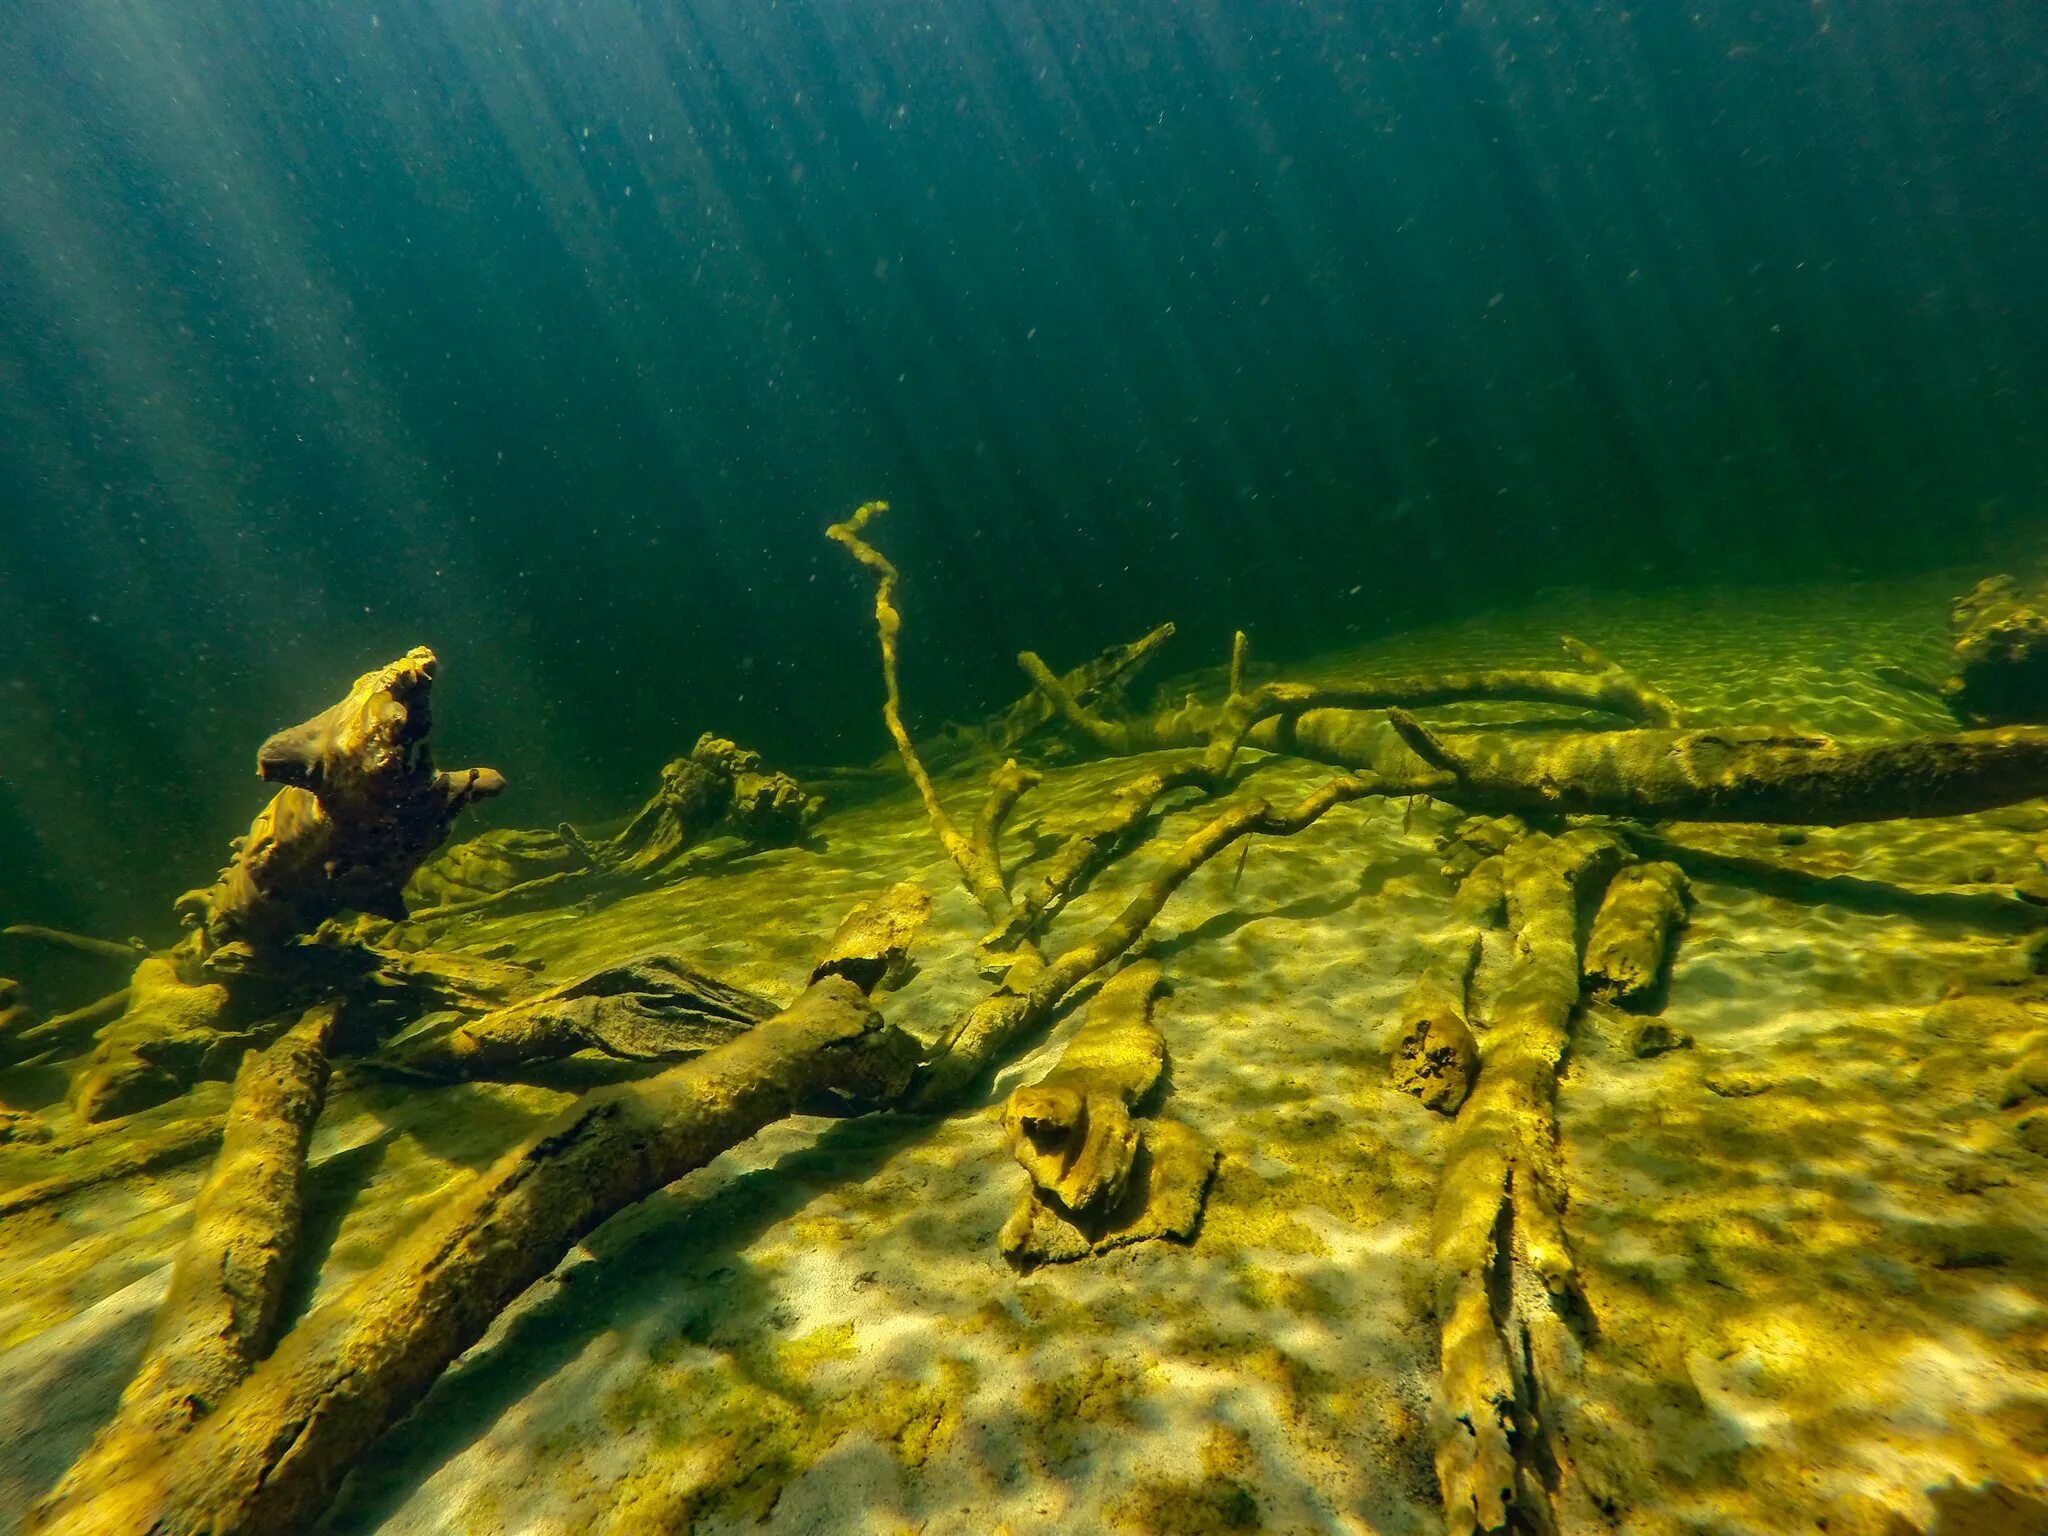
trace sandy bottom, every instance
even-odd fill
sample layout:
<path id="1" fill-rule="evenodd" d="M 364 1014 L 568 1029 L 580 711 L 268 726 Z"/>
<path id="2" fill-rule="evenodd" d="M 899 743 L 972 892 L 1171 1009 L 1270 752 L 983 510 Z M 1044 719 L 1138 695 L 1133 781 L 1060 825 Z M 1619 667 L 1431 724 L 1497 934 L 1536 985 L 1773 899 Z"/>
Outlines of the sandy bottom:
<path id="1" fill-rule="evenodd" d="M 1003 1152 L 994 1104 L 1054 1061 L 1074 1014 L 1008 1068 L 981 1102 L 945 1120 L 788 1121 L 606 1225 L 505 1317 L 353 1477 L 326 1528 L 335 1533 L 1263 1531 L 1425 1533 L 1442 1530 L 1425 1421 L 1437 1367 L 1428 1225 L 1449 1123 L 1388 1087 L 1389 1021 L 1450 913 L 1434 844 L 1449 808 L 1369 801 L 1204 868 L 1168 907 L 1141 951 L 1165 964 L 1170 1113 L 1215 1139 L 1224 1155 L 1200 1235 L 1017 1276 L 995 1248 L 1024 1176 Z M 1581 1469 L 1628 1533 L 2048 1532 L 2048 1157 L 2024 1145 L 1999 1081 L 2048 1018 L 2012 986 L 1941 1003 L 1957 977 L 2011 971 L 2022 925 L 1969 902 L 1814 901 L 1737 879 L 1700 881 L 1661 1015 L 1695 1045 L 1641 1061 L 1627 1047 L 1633 1019 L 1586 1009 L 1559 1097 L 1575 1239 L 1595 1319 L 1579 1405 Z M 1939 672 L 1943 604 L 1967 576 L 1905 584 L 1543 605 L 1292 669 L 1298 677 L 1467 661 L 1548 661 L 1560 630 L 1599 644 L 1710 721 L 1785 720 L 1851 735 L 1943 728 L 1935 701 L 1887 680 L 1881 664 Z M 885 1002 L 892 1019 L 928 1038 L 977 997 L 975 910 L 906 795 L 827 815 L 818 847 L 745 857 L 623 901 L 470 924 L 461 945 L 511 944 L 561 977 L 659 943 L 772 996 L 792 996 L 822 938 L 854 900 L 899 877 L 920 879 L 938 900 L 915 977 Z M 113 1184 L 0 1225 L 0 1528 L 8 1530 L 107 1414 L 140 1348 L 200 1172 L 193 1167 Z M 404 1229 L 570 1097 L 560 1089 L 494 1084 L 434 1091 L 345 1083 L 316 1140 L 303 1303 L 360 1275 Z M 1815 833 L 1794 848 L 1763 832 L 1715 834 L 1814 870 L 1931 887 L 1994 884 L 2037 871 L 2048 811 L 2040 802 L 1984 817 Z M 1061 768 L 1024 801 L 1007 840 L 1011 868 L 1028 870 L 1134 763 Z M 1187 809 L 1062 916 L 1048 947 L 1102 919 L 1198 812 Z M 1327 776 L 1313 765 L 1268 759 L 1237 792 L 1290 800 Z M 979 775 L 944 786 L 971 814 Z M 1481 965 L 1481 999 L 1504 958 L 1496 944 Z"/>

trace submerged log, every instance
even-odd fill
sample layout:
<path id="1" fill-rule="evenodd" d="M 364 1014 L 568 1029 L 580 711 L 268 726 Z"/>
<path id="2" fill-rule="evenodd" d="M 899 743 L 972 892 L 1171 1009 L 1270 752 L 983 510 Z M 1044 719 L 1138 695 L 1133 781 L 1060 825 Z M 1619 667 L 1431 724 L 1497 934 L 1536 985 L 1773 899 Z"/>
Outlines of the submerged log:
<path id="1" fill-rule="evenodd" d="M 915 1046 L 881 1021 L 853 981 L 828 975 L 781 1013 L 726 1045 L 644 1081 L 602 1089 L 585 1096 L 431 1215 L 376 1268 L 312 1311 L 211 1415 L 119 1481 L 67 1506 L 38 1530 L 50 1536 L 141 1536 L 145 1533 L 216 1531 L 262 1536 L 310 1529 L 359 1455 L 411 1406 L 512 1300 L 556 1265 L 571 1245 L 609 1216 L 713 1158 L 815 1095 L 832 1089 L 880 1103 L 901 1089 Z"/>
<path id="2" fill-rule="evenodd" d="M 1685 919 L 1688 896 L 1686 876 L 1676 864 L 1655 860 L 1625 868 L 1613 880 L 1603 898 L 1587 940 L 1582 973 L 1589 992 L 1631 1009 L 1643 1006 L 1653 994 L 1667 966 L 1672 936 Z"/>
<path id="3" fill-rule="evenodd" d="M 1177 632 L 1171 622 L 1158 627 L 1133 642 L 1113 645 L 1061 676 L 1058 681 L 1066 693 L 1088 707 L 1112 713 L 1120 713 L 1127 688 L 1147 662 Z M 984 730 L 989 745 L 998 753 L 1010 753 L 1057 716 L 1054 707 L 1041 690 L 1035 688 L 988 722 Z"/>
<path id="4" fill-rule="evenodd" d="M 910 947 L 931 913 L 932 901 L 928 891 L 913 881 L 896 882 L 874 899 L 860 903 L 841 921 L 812 970 L 810 979 L 814 982 L 834 974 L 845 976 L 870 994 L 882 988 L 900 986 L 910 969 Z"/>
<path id="5" fill-rule="evenodd" d="M 1455 781 L 1439 792 L 1447 799 L 1489 808 L 1671 820 L 1826 825 L 1968 814 L 2048 794 L 2048 727 L 2013 727 L 1895 741 L 1848 742 L 1769 727 L 1685 731 L 1643 730 L 1530 737 L 1439 732 L 1397 709 L 1388 716 L 1414 753 Z"/>
<path id="6" fill-rule="evenodd" d="M 1399 1013 L 1391 1066 L 1394 1085 L 1438 1113 L 1456 1114 L 1470 1092 L 1479 1068 L 1479 1050 L 1469 1022 L 1469 985 L 1480 954 L 1483 928 L 1490 926 L 1501 901 L 1501 859 L 1495 854 L 1468 870 L 1453 901 L 1451 928 L 1429 948 L 1423 969 Z"/>
<path id="7" fill-rule="evenodd" d="M 1546 1479 L 1569 1476 L 1569 1449 L 1553 1412 L 1571 1352 L 1564 1319 L 1579 1300 L 1576 1271 L 1562 1223 L 1566 1194 L 1554 1107 L 1557 1074 L 1580 989 L 1579 912 L 1627 856 L 1608 834 L 1586 829 L 1518 842 L 1502 859 L 1514 955 L 1483 1034 L 1480 1074 L 1454 1125 L 1433 1219 L 1437 1314 L 1441 1330 L 1441 1378 L 1432 1414 L 1436 1466 L 1451 1531 L 1504 1531 L 1514 1510 L 1530 1518 L 1531 1529 L 1546 1529 L 1556 1499 Z"/>
<path id="8" fill-rule="evenodd" d="M 1077 699 L 1033 652 L 1020 653 L 1019 663 L 1062 720 L 1105 751 L 1115 755 L 1211 746 L 1221 739 L 1285 753 L 1313 744 L 1322 750 L 1302 753 L 1345 766 L 1384 772 L 1401 766 L 1387 759 L 1391 744 L 1381 743 L 1378 717 L 1365 713 L 1395 706 L 1420 707 L 1444 703 L 1497 700 L 1564 704 L 1658 726 L 1674 726 L 1680 718 L 1674 702 L 1591 648 L 1566 636 L 1562 644 L 1586 669 L 1480 669 L 1323 684 L 1270 682 L 1250 691 L 1243 687 L 1245 639 L 1240 632 L 1233 652 L 1230 689 L 1222 700 L 1208 703 L 1190 696 L 1182 705 L 1145 716 L 1111 719 Z"/>
<path id="9" fill-rule="evenodd" d="M 306 1151 L 327 1090 L 329 1045 L 339 1008 L 330 1004 L 310 1010 L 298 1025 L 263 1052 L 247 1055 L 238 1074 L 220 1153 L 196 1200 L 191 1231 L 174 1258 L 169 1286 L 139 1366 L 111 1421 L 40 1507 L 30 1530 L 59 1520 L 67 1506 L 89 1503 L 219 1404 L 274 1342 L 289 1269 L 298 1244 Z"/>
<path id="10" fill-rule="evenodd" d="M 1162 972 L 1156 962 L 1137 962 L 1104 984 L 1056 1067 L 1038 1082 L 1014 1089 L 1006 1104 L 1002 1122 L 1011 1151 L 1032 1180 L 1033 1192 L 1051 1198 L 1071 1217 L 1087 1220 L 1122 1198 L 1137 1147 L 1131 1108 L 1155 1086 L 1165 1067 L 1164 1039 L 1150 1018 Z"/>

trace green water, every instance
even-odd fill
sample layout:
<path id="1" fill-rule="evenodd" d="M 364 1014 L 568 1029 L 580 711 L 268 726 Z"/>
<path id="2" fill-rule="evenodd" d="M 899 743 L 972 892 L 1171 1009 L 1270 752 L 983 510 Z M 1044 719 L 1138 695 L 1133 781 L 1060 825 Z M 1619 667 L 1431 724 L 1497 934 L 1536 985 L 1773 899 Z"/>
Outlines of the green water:
<path id="1" fill-rule="evenodd" d="M 1204 656 L 1242 624 L 1269 657 L 1301 656 L 1562 584 L 1637 588 L 1955 563 L 2037 531 L 2048 464 L 2047 18 L 2028 0 L 1956 8 L 1753 0 L 1695 6 L 981 3 L 189 4 L 16 1 L 0 48 L 0 911 L 163 937 L 163 891 L 203 877 L 260 797 L 244 775 L 252 743 L 414 642 L 442 653 L 445 754 L 503 766 L 525 823 L 619 808 L 707 726 L 789 761 L 865 760 L 880 749 L 860 582 L 818 534 L 857 500 L 886 494 L 929 644 L 906 661 L 922 719 L 972 716 L 1016 694 L 1018 647 L 1077 657 L 1171 617 Z"/>

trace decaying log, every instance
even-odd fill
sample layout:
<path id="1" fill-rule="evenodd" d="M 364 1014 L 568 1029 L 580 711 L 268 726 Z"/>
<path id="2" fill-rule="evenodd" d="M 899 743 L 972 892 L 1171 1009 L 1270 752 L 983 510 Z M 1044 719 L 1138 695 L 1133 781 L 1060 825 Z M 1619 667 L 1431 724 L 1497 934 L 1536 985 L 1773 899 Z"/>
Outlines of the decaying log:
<path id="1" fill-rule="evenodd" d="M 855 983 L 835 974 L 813 984 L 791 1007 L 727 1044 L 654 1077 L 589 1093 L 433 1213 L 377 1267 L 310 1313 L 212 1414 L 116 1484 L 68 1505 L 39 1529 L 48 1536 L 125 1536 L 177 1532 L 297 1533 L 311 1527 L 354 1462 L 516 1298 L 600 1222 L 743 1140 L 812 1096 L 832 1089 L 878 1104 L 901 1089 L 915 1046 L 881 1021 Z"/>
<path id="2" fill-rule="evenodd" d="M 196 1198 L 191 1231 L 173 1261 L 170 1282 L 138 1370 L 124 1392 L 115 1415 L 41 1506 L 30 1528 L 58 1520 L 67 1506 L 89 1504 L 219 1404 L 274 1342 L 290 1266 L 297 1246 L 306 1151 L 327 1090 L 329 1046 L 339 1008 L 330 1002 L 310 1010 L 299 1024 L 261 1053 L 248 1053 L 238 1073 L 220 1154 Z"/>
<path id="3" fill-rule="evenodd" d="M 378 1057 L 379 1066 L 446 1080 L 489 1078 L 592 1049 L 618 1060 L 649 1061 L 688 1057 L 733 1039 L 777 1011 L 773 1002 L 705 974 L 674 953 L 658 951 L 640 955 L 460 1024 L 444 1033 L 398 1043 Z"/>
<path id="4" fill-rule="evenodd" d="M 575 839 L 597 868 L 616 875 L 643 876 L 658 872 L 707 837 L 724 830 L 758 846 L 778 846 L 799 840 L 822 804 L 786 773 L 763 771 L 759 755 L 707 732 L 701 736 L 689 754 L 665 765 L 658 790 L 616 837 L 600 840 Z"/>
<path id="5" fill-rule="evenodd" d="M 152 956 L 138 964 L 131 980 L 126 1009 L 99 1032 L 94 1051 L 73 1076 L 69 1096 L 74 1111 L 87 1123 L 112 1118 L 167 1101 L 200 1079 L 228 1077 L 247 1049 L 265 1043 L 254 1031 L 240 1026 L 228 988 L 219 981 L 187 981 L 172 956 Z"/>
<path id="6" fill-rule="evenodd" d="M 1976 726 L 2048 721 L 2048 583 L 2026 587 L 2012 575 L 1985 578 L 1950 605 L 1949 620 L 1952 635 L 1951 672 L 1939 690 L 1959 719 Z"/>
<path id="7" fill-rule="evenodd" d="M 1580 993 L 1579 909 L 1626 858 L 1620 845 L 1605 833 L 1582 828 L 1556 837 L 1530 836 L 1501 856 L 1514 958 L 1491 1008 L 1476 1087 L 1457 1114 L 1433 1219 L 1437 1311 L 1441 1332 L 1441 1381 L 1431 1412 L 1438 1476 L 1452 1532 L 1506 1530 L 1512 1509 L 1533 1517 L 1531 1529 L 1545 1529 L 1555 1495 L 1545 1483 L 1569 1477 L 1569 1453 L 1558 1424 L 1543 1417 L 1559 1398 L 1572 1347 L 1563 1317 L 1578 1303 L 1578 1280 L 1562 1222 L 1566 1194 L 1554 1109 L 1557 1070 L 1567 1048 L 1569 1022 Z"/>
<path id="8" fill-rule="evenodd" d="M 494 769 L 436 772 L 427 738 L 431 723 L 429 695 L 437 664 L 432 651 L 420 646 L 401 659 L 358 678 L 345 699 L 310 720 L 271 736 L 258 751 L 259 778 L 284 786 L 255 820 L 215 885 L 180 898 L 180 913 L 197 934 L 199 957 L 240 942 L 262 953 L 348 909 L 394 919 L 405 917 L 403 890 L 416 867 L 443 842 L 455 817 L 468 805 L 502 792 L 506 782 Z"/>
<path id="9" fill-rule="evenodd" d="M 88 1189 L 141 1173 L 161 1171 L 208 1156 L 219 1146 L 223 1135 L 223 1119 L 216 1114 L 187 1115 L 162 1126 L 139 1126 L 129 1122 L 79 1138 L 38 1147 L 39 1178 L 0 1191 L 0 1220 Z"/>
<path id="10" fill-rule="evenodd" d="M 2012 727 L 1894 741 L 1847 742 L 1770 727 L 1683 731 L 1651 730 L 1524 736 L 1438 732 L 1396 709 L 1388 717 L 1416 754 L 1456 781 L 1439 792 L 1448 800 L 1487 808 L 1669 820 L 1836 825 L 1901 818 L 1963 815 L 2048 794 L 2048 727 Z"/>
<path id="11" fill-rule="evenodd" d="M 1641 1008 L 1651 997 L 1666 967 L 1672 935 L 1685 919 L 1689 891 L 1685 875 L 1678 866 L 1665 860 L 1632 865 L 1615 876 L 1603 897 L 1586 944 L 1582 973 L 1589 992 L 1627 1008 Z"/>
<path id="12" fill-rule="evenodd" d="M 414 1018 L 439 1008 L 479 1014 L 532 994 L 539 983 L 527 967 L 472 956 L 428 951 L 392 951 L 359 944 L 301 944 L 291 950 L 288 979 L 275 966 L 248 978 L 235 971 L 188 981 L 176 953 L 151 957 L 136 967 L 125 1012 L 101 1029 L 93 1052 L 74 1073 L 69 1098 L 75 1112 L 90 1123 L 160 1104 L 200 1082 L 231 1077 L 245 1050 L 263 1047 L 285 1031 L 311 999 L 339 993 L 349 997 L 351 1019 Z"/>
<path id="13" fill-rule="evenodd" d="M 1156 962 L 1140 961 L 1122 970 L 1103 986 L 1054 1070 L 1036 1083 L 1015 1089 L 1004 1107 L 1004 1128 L 1010 1148 L 1030 1179 L 1015 1211 L 998 1236 L 1002 1253 L 1018 1267 L 1069 1260 L 1155 1237 L 1188 1240 L 1197 1228 L 1218 1153 L 1212 1144 L 1188 1127 L 1160 1119 L 1135 1119 L 1131 1110 L 1153 1091 L 1165 1067 L 1164 1039 L 1150 1018 L 1162 972 Z"/>
<path id="14" fill-rule="evenodd" d="M 1137 962 L 1104 984 L 1054 1070 L 1037 1082 L 1012 1091 L 1002 1121 L 1011 1151 L 1030 1177 L 1034 1191 L 1051 1198 L 1073 1217 L 1090 1218 L 1122 1198 L 1138 1141 L 1130 1109 L 1156 1085 L 1165 1067 L 1164 1039 L 1150 1018 L 1162 974 L 1157 962 Z"/>
<path id="15" fill-rule="evenodd" d="M 1822 867 L 1801 859 L 1797 850 L 1749 851 L 1727 846 L 1709 846 L 1701 839 L 1717 833 L 1725 843 L 1735 828 L 1711 828 L 1703 824 L 1686 829 L 1683 836 L 1633 825 L 1622 832 L 1642 857 L 1672 861 L 1695 879 L 1726 881 L 1805 903 L 1824 903 L 1860 911 L 1912 914 L 1933 919 L 1959 920 L 2005 929 L 2031 929 L 2048 923 L 2048 908 L 2014 884 L 1986 882 L 1943 884 L 1912 882 Z"/>

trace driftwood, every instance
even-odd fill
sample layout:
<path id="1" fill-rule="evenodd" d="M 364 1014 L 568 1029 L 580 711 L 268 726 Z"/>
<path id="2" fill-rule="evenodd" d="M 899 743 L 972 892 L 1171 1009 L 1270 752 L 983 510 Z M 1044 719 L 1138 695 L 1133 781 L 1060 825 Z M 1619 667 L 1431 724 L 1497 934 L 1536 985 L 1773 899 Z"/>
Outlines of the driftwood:
<path id="1" fill-rule="evenodd" d="M 1031 1178 L 1034 1194 L 1043 1194 L 1074 1218 L 1088 1219 L 1118 1202 L 1126 1189 L 1138 1143 L 1131 1107 L 1151 1092 L 1165 1068 L 1164 1040 L 1150 1018 L 1162 972 L 1155 962 L 1140 962 L 1125 969 L 1103 987 L 1055 1068 L 1037 1082 L 1012 1091 L 1002 1117 L 1011 1152 Z"/>
<path id="2" fill-rule="evenodd" d="M 1672 935 L 1685 920 L 1689 889 L 1683 871 L 1670 861 L 1655 861 L 1633 865 L 1617 874 L 1602 899 L 1587 940 L 1582 970 L 1589 992 L 1627 1008 L 1641 1008 L 1653 994 L 1667 966 Z"/>
<path id="3" fill-rule="evenodd" d="M 1470 982 L 1480 953 L 1483 929 L 1493 924 L 1503 898 L 1501 857 L 1495 853 L 1466 870 L 1452 904 L 1452 925 L 1427 951 L 1423 971 L 1405 1000 L 1397 1020 L 1392 1073 L 1395 1086 L 1439 1113 L 1456 1114 L 1470 1092 L 1479 1068 L 1479 1050 L 1468 1019 Z"/>
<path id="4" fill-rule="evenodd" d="M 159 1171 L 206 1157 L 221 1144 L 223 1116 L 216 1111 L 195 1113 L 149 1112 L 80 1134 L 45 1140 L 40 1137 L 17 1138 L 37 1141 L 32 1169 L 36 1176 L 0 1191 L 0 1219 L 142 1172 Z"/>
<path id="5" fill-rule="evenodd" d="M 1228 689 L 1223 700 L 1209 704 L 1191 697 L 1182 706 L 1147 716 L 1113 720 L 1090 708 L 1068 691 L 1033 652 L 1020 653 L 1019 664 L 1067 725 L 1113 756 L 1206 746 L 1226 734 L 1236 743 L 1325 759 L 1325 753 L 1341 754 L 1340 765 L 1381 771 L 1390 766 L 1373 737 L 1374 721 L 1319 721 L 1304 732 L 1302 717 L 1490 699 L 1562 704 L 1607 713 L 1650 725 L 1676 725 L 1679 713 L 1671 700 L 1588 646 L 1567 637 L 1562 644 L 1586 669 L 1491 669 L 1375 679 L 1327 685 L 1271 682 L 1249 690 L 1244 684 L 1245 638 L 1240 632 L 1234 644 Z M 1314 753 L 1300 751 L 1310 741 L 1325 750 Z"/>
<path id="6" fill-rule="evenodd" d="M 1571 1498 L 1569 1446 L 1552 1406 L 1567 1400 L 1572 1349 L 1567 1322 L 1582 1302 L 1562 1218 L 1566 1195 L 1554 1106 L 1556 1079 L 1580 991 L 1579 910 L 1627 858 L 1607 833 L 1580 829 L 1558 837 L 1530 836 L 1504 853 L 1502 870 L 1514 955 L 1482 1038 L 1480 1075 L 1453 1128 L 1433 1219 L 1437 1314 L 1442 1333 L 1440 1386 L 1431 1414 L 1438 1475 L 1452 1532 L 1502 1531 L 1514 1509 L 1545 1530 L 1555 1501 Z"/>
<path id="7" fill-rule="evenodd" d="M 1167 622 L 1132 642 L 1111 646 L 1057 679 L 1065 694 L 1090 708 L 1114 713 L 1121 709 L 1127 688 L 1150 658 L 1175 634 L 1175 626 Z M 1058 715 L 1053 705 L 1044 692 L 1036 687 L 988 722 L 983 730 L 989 746 L 999 753 L 1012 752 Z"/>
<path id="8" fill-rule="evenodd" d="M 2013 727 L 1893 741 L 1848 742 L 1771 727 L 1740 727 L 1694 731 L 1640 730 L 1527 737 L 1437 731 L 1397 709 L 1388 716 L 1413 752 L 1453 781 L 1437 792 L 1454 802 L 1496 809 L 1673 820 L 1839 825 L 1899 818 L 1961 815 L 2027 800 L 2048 791 L 2048 727 Z"/>
<path id="9" fill-rule="evenodd" d="M 419 864 L 440 845 L 454 819 L 467 805 L 502 792 L 506 782 L 494 769 L 436 772 L 427 740 L 431 719 L 428 696 L 437 665 L 433 652 L 420 646 L 398 661 L 359 677 L 345 699 L 308 721 L 274 735 L 258 750 L 258 777 L 284 786 L 235 845 L 235 858 L 212 887 L 181 897 L 179 911 L 196 933 L 199 959 L 239 942 L 261 954 L 349 909 L 395 920 L 404 917 L 403 887 Z"/>
<path id="10" fill-rule="evenodd" d="M 589 1093 L 436 1212 L 378 1267 L 313 1312 L 197 1425 L 132 1460 L 123 1478 L 52 1503 L 32 1529 L 75 1536 L 210 1530 L 263 1536 L 308 1529 L 360 1453 L 411 1406 L 508 1303 L 556 1264 L 569 1246 L 609 1216 L 704 1163 L 815 1095 L 834 1091 L 877 1104 L 901 1091 L 915 1046 L 882 1023 L 855 982 L 834 974 L 814 983 L 791 1007 L 726 1045 L 654 1077 Z"/>
<path id="11" fill-rule="evenodd" d="M 906 1103 L 924 1112 L 946 1109 L 986 1074 L 1016 1041 L 1043 1024 L 1080 983 L 1128 950 L 1186 878 L 1234 842 L 1251 834 L 1286 836 L 1301 831 L 1335 806 L 1383 790 L 1370 775 L 1335 779 L 1285 811 L 1255 799 L 1227 808 L 1183 842 L 1112 920 L 1056 956 L 1048 957 L 1037 940 L 1044 923 L 1079 886 L 1120 850 L 1165 794 L 1182 787 L 1212 789 L 1220 785 L 1243 736 L 1235 715 L 1215 727 L 1197 761 L 1135 777 L 1113 797 L 1111 812 L 1067 841 L 1022 904 L 1013 900 L 1002 868 L 999 841 L 1005 820 L 1038 776 L 1010 761 L 997 768 L 972 836 L 962 834 L 945 811 L 903 719 L 898 660 L 902 616 L 896 602 L 901 577 L 891 562 L 861 536 L 888 504 L 872 501 L 826 532 L 876 579 L 875 609 L 884 683 L 883 719 L 939 841 L 994 927 L 979 947 L 984 967 L 1001 975 L 994 989 L 949 1029 L 919 1069 Z M 1233 667 L 1233 697 L 1242 696 L 1242 636 Z M 1032 675 L 1057 682 L 1042 665 Z"/>
<path id="12" fill-rule="evenodd" d="M 170 954 L 145 957 L 135 970 L 124 1012 L 100 1031 L 95 1051 L 73 1076 L 70 1099 L 82 1119 L 99 1120 L 161 1103 L 201 1079 L 229 1076 L 244 1051 L 277 1037 L 309 998 L 333 989 L 336 956 L 296 941 L 347 909 L 396 920 L 405 916 L 402 888 L 466 806 L 503 790 L 504 778 L 489 768 L 449 773 L 436 771 L 427 739 L 435 655 L 423 647 L 357 679 L 346 698 L 308 721 L 271 736 L 258 751 L 258 777 L 284 786 L 234 844 L 234 858 L 213 886 L 181 896 L 177 907 L 191 934 Z M 364 975 L 375 968 L 349 955 L 339 963 Z"/>
<path id="13" fill-rule="evenodd" d="M 812 982 L 834 974 L 847 977 L 868 993 L 900 985 L 910 971 L 910 946 L 929 917 L 932 905 L 930 894 L 913 881 L 894 884 L 874 898 L 855 907 L 839 924 L 811 971 Z"/>
<path id="14" fill-rule="evenodd" d="M 217 1405 L 273 1343 L 297 1242 L 306 1151 L 327 1090 L 329 1045 L 339 1009 L 328 1003 L 309 1011 L 299 1025 L 261 1053 L 249 1053 L 238 1074 L 222 1147 L 195 1204 L 192 1231 L 180 1248 L 141 1364 L 124 1392 L 115 1416 L 43 1503 L 45 1511 L 92 1503 L 130 1478 L 135 1468 Z"/>
<path id="15" fill-rule="evenodd" d="M 139 940 L 119 942 L 38 924 L 12 924 L 0 929 L 0 937 L 24 939 L 131 966 L 140 955 L 147 952 L 147 946 Z"/>

